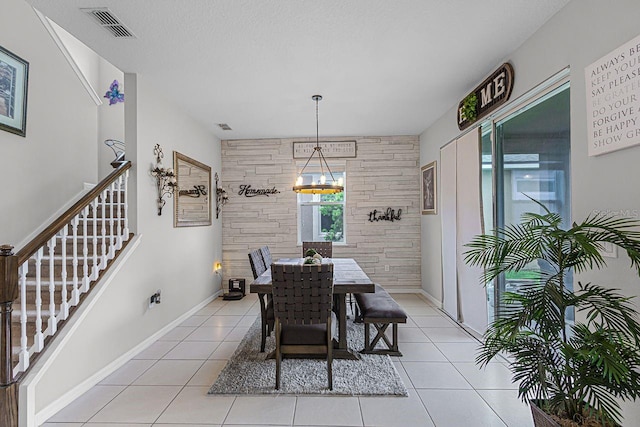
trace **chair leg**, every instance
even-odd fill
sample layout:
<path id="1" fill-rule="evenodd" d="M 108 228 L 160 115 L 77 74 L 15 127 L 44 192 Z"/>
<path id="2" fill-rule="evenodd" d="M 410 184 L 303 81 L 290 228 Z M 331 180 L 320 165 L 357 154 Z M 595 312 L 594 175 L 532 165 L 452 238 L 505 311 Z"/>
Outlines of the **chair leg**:
<path id="1" fill-rule="evenodd" d="M 258 298 L 260 302 L 261 312 L 261 333 L 262 331 L 261 339 L 261 343 L 260 352 L 265 352 L 266 337 L 268 334 L 268 328 L 266 316 L 266 305 L 264 300 L 265 294 L 258 294 Z"/>
<path id="2" fill-rule="evenodd" d="M 280 337 L 280 324 L 277 318 L 276 320 L 275 325 L 276 351 L 275 357 L 276 359 L 276 387 L 275 385 L 276 390 L 280 390 L 280 378 L 281 360 Z"/>
<path id="3" fill-rule="evenodd" d="M 327 324 L 327 358 L 328 384 L 329 390 L 333 390 L 332 371 L 333 352 L 332 351 L 333 345 L 333 341 L 331 331 L 332 327 L 331 322 L 331 318 L 329 318 Z"/>

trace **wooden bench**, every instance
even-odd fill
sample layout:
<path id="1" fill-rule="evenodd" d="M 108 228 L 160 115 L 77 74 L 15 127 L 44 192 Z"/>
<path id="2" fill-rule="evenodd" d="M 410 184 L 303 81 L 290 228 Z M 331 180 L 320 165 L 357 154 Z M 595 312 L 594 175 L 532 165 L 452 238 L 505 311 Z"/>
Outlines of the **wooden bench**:
<path id="1" fill-rule="evenodd" d="M 386 354 L 396 356 L 403 356 L 398 347 L 398 323 L 407 323 L 407 314 L 389 294 L 389 293 L 376 283 L 375 288 L 375 293 L 369 293 L 355 294 L 356 300 L 360 309 L 365 328 L 364 348 L 360 353 L 369 354 Z M 375 326 L 377 333 L 373 340 L 370 340 L 370 323 Z M 392 340 L 391 343 L 385 333 L 390 323 L 392 326 Z M 381 339 L 386 344 L 387 348 L 375 348 Z"/>

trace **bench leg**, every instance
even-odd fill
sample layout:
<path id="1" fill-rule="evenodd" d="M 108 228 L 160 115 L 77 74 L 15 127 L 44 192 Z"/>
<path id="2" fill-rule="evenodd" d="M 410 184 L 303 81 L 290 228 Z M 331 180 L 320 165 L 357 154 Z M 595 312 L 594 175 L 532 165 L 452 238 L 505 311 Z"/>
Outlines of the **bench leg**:
<path id="1" fill-rule="evenodd" d="M 366 354 L 386 354 L 396 356 L 402 356 L 402 354 L 399 350 L 398 341 L 398 325 L 396 322 L 379 324 L 375 323 L 365 323 L 365 346 L 361 353 Z M 370 324 L 374 325 L 377 331 L 375 338 L 370 342 L 369 326 Z M 392 341 L 391 343 L 385 333 L 390 324 L 392 324 Z M 375 347 L 382 338 L 387 347 L 386 349 L 376 349 Z"/>

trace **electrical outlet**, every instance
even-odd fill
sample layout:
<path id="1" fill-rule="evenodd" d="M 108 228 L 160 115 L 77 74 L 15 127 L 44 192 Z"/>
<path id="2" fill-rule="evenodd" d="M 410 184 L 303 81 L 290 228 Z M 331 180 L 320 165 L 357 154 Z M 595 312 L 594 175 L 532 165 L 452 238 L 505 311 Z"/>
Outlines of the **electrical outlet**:
<path id="1" fill-rule="evenodd" d="M 149 299 L 149 308 L 153 308 L 154 305 L 162 303 L 161 302 L 161 290 L 157 290 L 157 292 L 152 295 L 151 296 Z"/>
<path id="2" fill-rule="evenodd" d="M 385 265 L 384 268 L 385 272 L 389 272 L 390 271 L 390 267 L 389 265 Z"/>

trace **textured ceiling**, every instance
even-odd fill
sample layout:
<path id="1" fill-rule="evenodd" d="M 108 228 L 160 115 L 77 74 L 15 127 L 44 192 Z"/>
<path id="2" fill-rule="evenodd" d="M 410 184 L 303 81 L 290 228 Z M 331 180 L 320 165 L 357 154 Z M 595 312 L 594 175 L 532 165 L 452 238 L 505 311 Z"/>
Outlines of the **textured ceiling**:
<path id="1" fill-rule="evenodd" d="M 320 103 L 320 136 L 396 135 L 419 134 L 455 104 L 565 4 L 568 0 L 194 0 L 96 0 L 89 3 L 82 0 L 27 0 L 32 5 L 123 71 L 137 73 L 223 139 L 315 136 L 315 104 L 310 97 L 316 93 L 325 96 Z M 137 39 L 115 39 L 79 9 L 88 6 L 107 7 L 136 35 Z M 221 131 L 216 123 L 228 123 L 233 131 Z"/>

